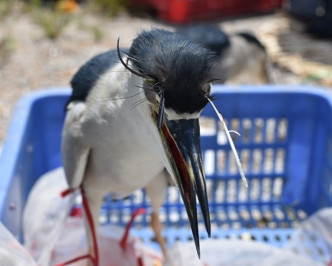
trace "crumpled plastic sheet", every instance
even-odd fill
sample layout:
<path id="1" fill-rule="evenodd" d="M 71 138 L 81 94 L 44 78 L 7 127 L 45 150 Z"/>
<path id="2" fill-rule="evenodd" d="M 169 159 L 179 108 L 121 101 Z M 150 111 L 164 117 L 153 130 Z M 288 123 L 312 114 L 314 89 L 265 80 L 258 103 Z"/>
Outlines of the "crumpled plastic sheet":
<path id="1" fill-rule="evenodd" d="M 33 256 L 39 265 L 50 265 L 53 251 L 62 230 L 71 207 L 74 203 L 75 199 L 77 195 L 71 194 L 64 198 L 60 197 L 60 193 L 68 187 L 65 177 L 64 172 L 62 168 L 58 168 L 45 174 L 39 178 L 31 190 L 23 213 L 23 223 L 24 245 L 26 248 Z"/>
<path id="2" fill-rule="evenodd" d="M 318 211 L 311 216 L 306 220 L 302 222 L 300 227 L 296 229 L 291 238 L 286 244 L 284 248 L 292 251 L 297 254 L 310 257 L 316 261 L 328 265 L 326 264 L 332 265 L 332 208 L 325 208 Z"/>
<path id="3" fill-rule="evenodd" d="M 24 236 L 26 249 L 30 252 L 39 265 L 45 266 L 65 262 L 79 256 L 87 254 L 88 246 L 83 219 L 79 207 L 76 214 L 68 217 L 68 213 L 72 212 L 72 206 L 80 203 L 81 199 L 80 195 L 76 193 L 70 194 L 63 199 L 59 194 L 67 188 L 64 172 L 62 168 L 58 168 L 45 174 L 37 181 L 29 195 L 27 203 L 24 212 L 23 222 Z M 120 247 L 119 242 L 124 233 L 124 228 L 111 225 L 99 227 L 98 236 L 100 259 L 100 266 L 137 266 L 139 257 L 145 266 L 152 265 L 161 265 L 162 257 L 160 253 L 145 245 L 139 239 L 129 236 L 125 251 Z M 74 266 L 86 266 L 87 260 L 83 260 L 70 264 Z"/>
<path id="4" fill-rule="evenodd" d="M 176 243 L 169 251 L 167 262 L 164 266 L 182 266 L 186 265 L 195 266 L 247 266 L 251 265 L 258 266 L 279 266 L 283 265 L 288 266 L 323 266 L 324 264 L 315 261 L 308 257 L 299 255 L 287 250 L 271 246 L 270 245 L 258 242 L 241 240 L 222 240 L 205 240 L 201 241 L 201 260 L 198 260 L 194 244 L 190 242 L 186 243 Z"/>
<path id="5" fill-rule="evenodd" d="M 198 260 L 193 243 L 176 243 L 169 252 L 167 262 L 167 266 L 179 266 L 186 265 L 199 266 L 197 265 L 212 266 L 222 265 L 231 266 L 249 265 L 262 266 L 275 266 L 280 265 L 295 266 L 299 265 L 304 266 L 311 266 L 332 265 L 332 208 L 325 208 L 318 211 L 302 222 L 299 228 L 295 230 L 290 239 L 282 248 L 278 248 L 262 243 L 252 241 L 238 240 L 205 240 L 201 241 L 201 261 Z"/>
<path id="6" fill-rule="evenodd" d="M 0 266 L 38 266 L 32 257 L 26 250 L 16 239 L 7 229 L 1 222 L 0 225 Z"/>

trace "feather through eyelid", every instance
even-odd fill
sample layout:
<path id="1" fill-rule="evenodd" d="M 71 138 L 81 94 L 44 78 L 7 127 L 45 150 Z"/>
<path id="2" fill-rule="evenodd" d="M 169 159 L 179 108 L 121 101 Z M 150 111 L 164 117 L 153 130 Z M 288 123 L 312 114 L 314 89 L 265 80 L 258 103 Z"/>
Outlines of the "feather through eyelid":
<path id="1" fill-rule="evenodd" d="M 117 51 L 119 59 L 122 64 L 127 70 L 136 75 L 143 78 L 150 78 L 146 76 L 145 75 L 138 72 L 132 69 L 123 61 L 120 51 L 119 46 L 119 42 L 120 38 L 118 38 L 117 43 Z"/>

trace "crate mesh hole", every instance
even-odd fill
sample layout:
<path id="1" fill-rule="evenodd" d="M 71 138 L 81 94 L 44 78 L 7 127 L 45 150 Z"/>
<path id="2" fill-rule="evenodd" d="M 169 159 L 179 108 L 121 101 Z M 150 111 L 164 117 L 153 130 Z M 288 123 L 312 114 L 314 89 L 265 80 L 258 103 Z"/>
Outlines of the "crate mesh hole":
<path id="1" fill-rule="evenodd" d="M 230 228 L 229 224 L 227 223 L 223 223 L 221 227 L 222 227 L 222 229 L 226 230 Z"/>
<path id="2" fill-rule="evenodd" d="M 180 216 L 176 209 L 171 209 L 171 211 L 169 215 L 170 222 L 175 223 L 179 221 L 180 217 Z"/>
<path id="3" fill-rule="evenodd" d="M 230 202 L 235 202 L 236 196 L 236 181 L 234 180 L 229 180 L 227 183 L 227 190 L 226 188 L 227 194 L 227 201 Z"/>
<path id="4" fill-rule="evenodd" d="M 262 166 L 262 162 L 263 158 L 262 154 L 262 150 L 258 149 L 254 149 L 252 155 L 253 156 L 252 161 L 252 170 L 254 173 L 258 173 L 261 172 Z"/>
<path id="5" fill-rule="evenodd" d="M 255 179 L 257 178 L 253 179 L 252 179 L 249 186 L 250 196 L 250 200 L 254 201 L 258 200 L 260 191 L 260 183 L 259 179 Z"/>
<path id="6" fill-rule="evenodd" d="M 175 187 L 169 187 L 168 192 L 168 202 L 171 203 L 178 203 L 180 199 L 179 196 L 178 189 Z"/>
<path id="7" fill-rule="evenodd" d="M 211 222 L 211 231 L 216 230 L 219 228 L 217 223 L 213 222 Z"/>
<path id="8" fill-rule="evenodd" d="M 261 118 L 256 118 L 254 121 L 254 142 L 257 143 L 262 143 L 263 141 L 263 136 L 264 120 Z"/>
<path id="9" fill-rule="evenodd" d="M 240 211 L 240 215 L 242 219 L 248 221 L 250 218 L 250 214 L 248 210 L 246 209 L 241 209 Z"/>
<path id="10" fill-rule="evenodd" d="M 243 149 L 240 153 L 240 158 L 242 166 L 244 171 L 247 172 L 249 171 L 250 161 L 250 150 L 248 149 Z"/>
<path id="11" fill-rule="evenodd" d="M 277 228 L 277 223 L 272 221 L 273 222 L 269 222 L 268 224 L 268 228 L 274 229 Z"/>
<path id="12" fill-rule="evenodd" d="M 242 225 L 240 222 L 233 222 L 231 227 L 233 228 L 231 229 L 241 229 Z"/>
<path id="13" fill-rule="evenodd" d="M 217 203 L 221 203 L 225 201 L 224 198 L 225 200 L 225 182 L 223 181 L 219 181 L 218 183 L 217 181 L 217 186 L 215 196 L 215 202 Z"/>
<path id="14" fill-rule="evenodd" d="M 252 217 L 255 218 L 253 219 L 257 221 L 261 220 L 262 216 L 260 211 L 258 210 L 260 209 L 253 209 L 252 212 Z"/>
<path id="15" fill-rule="evenodd" d="M 237 118 L 233 118 L 232 120 L 231 118 L 231 123 L 229 127 L 229 129 L 231 129 L 238 132 L 240 131 L 240 120 Z M 235 139 L 232 139 L 236 141 L 236 139 L 237 135 L 234 135 Z"/>
<path id="16" fill-rule="evenodd" d="M 226 169 L 226 152 L 223 150 L 218 150 L 217 153 L 217 169 L 218 173 L 223 174 L 221 173 L 225 173 Z"/>
<path id="17" fill-rule="evenodd" d="M 236 174 L 238 170 L 237 167 L 236 163 L 235 158 L 232 151 L 229 151 L 228 154 L 228 172 L 231 174 Z"/>
<path id="18" fill-rule="evenodd" d="M 242 124 L 243 132 L 242 139 L 244 143 L 248 143 L 250 141 L 251 137 L 251 136 L 250 132 L 252 127 L 252 123 L 250 119 L 244 119 L 242 120 Z"/>
<path id="19" fill-rule="evenodd" d="M 200 126 L 200 132 L 202 136 L 216 135 L 216 120 L 213 118 L 205 117 L 201 117 L 199 118 Z"/>
<path id="20" fill-rule="evenodd" d="M 298 210 L 297 213 L 298 217 L 302 220 L 306 219 L 308 216 L 308 215 L 305 211 L 301 210 Z"/>
<path id="21" fill-rule="evenodd" d="M 284 220 L 285 219 L 285 215 L 284 215 L 283 211 L 282 211 L 279 209 L 275 209 L 274 212 L 275 217 L 279 220 Z"/>
<path id="22" fill-rule="evenodd" d="M 278 140 L 281 142 L 286 140 L 287 139 L 288 125 L 288 120 L 285 118 L 281 118 L 283 119 L 280 119 L 278 126 Z"/>
<path id="23" fill-rule="evenodd" d="M 267 143 L 271 143 L 275 141 L 275 136 L 276 124 L 276 120 L 273 118 L 268 118 L 266 122 L 266 141 Z"/>
<path id="24" fill-rule="evenodd" d="M 119 219 L 119 215 L 117 214 L 114 213 L 116 212 L 113 212 L 110 218 L 111 222 L 116 224 L 117 222 L 118 224 Z"/>
<path id="25" fill-rule="evenodd" d="M 284 181 L 283 178 L 279 177 L 278 177 L 274 179 L 273 184 L 273 194 L 276 199 L 279 199 L 281 195 Z"/>
<path id="26" fill-rule="evenodd" d="M 273 170 L 274 154 L 274 150 L 272 149 L 266 149 L 264 152 L 264 172 L 267 173 L 271 173 Z"/>
<path id="27" fill-rule="evenodd" d="M 219 167 L 218 161 L 220 161 L 217 158 L 217 166 L 215 166 L 215 152 L 212 150 L 205 150 L 207 151 L 203 152 L 203 156 L 204 168 L 206 175 L 211 175 L 215 173 L 215 167 Z M 219 171 L 218 168 L 217 170 Z"/>
<path id="28" fill-rule="evenodd" d="M 236 210 L 231 209 L 231 210 L 228 211 L 228 213 L 229 219 L 235 221 L 233 220 L 238 220 L 238 215 Z"/>
<path id="29" fill-rule="evenodd" d="M 275 172 L 279 173 L 283 173 L 285 169 L 284 170 L 285 160 L 285 149 L 283 148 L 279 148 L 278 150 L 277 148 L 275 163 Z"/>
<path id="30" fill-rule="evenodd" d="M 281 242 L 281 239 L 279 235 L 275 235 L 274 237 L 277 242 Z"/>
<path id="31" fill-rule="evenodd" d="M 321 256 L 325 256 L 325 252 L 323 251 L 324 250 L 319 247 L 317 247 L 317 251 Z"/>
<path id="32" fill-rule="evenodd" d="M 241 202 L 247 202 L 248 200 L 248 191 L 247 186 L 246 188 L 242 181 L 240 181 L 240 180 L 236 182 L 240 183 L 239 188 L 238 195 L 237 193 L 238 201 Z"/>
<path id="33" fill-rule="evenodd" d="M 221 221 L 225 221 L 226 219 L 226 213 L 223 211 L 219 211 L 218 214 L 218 219 Z"/>

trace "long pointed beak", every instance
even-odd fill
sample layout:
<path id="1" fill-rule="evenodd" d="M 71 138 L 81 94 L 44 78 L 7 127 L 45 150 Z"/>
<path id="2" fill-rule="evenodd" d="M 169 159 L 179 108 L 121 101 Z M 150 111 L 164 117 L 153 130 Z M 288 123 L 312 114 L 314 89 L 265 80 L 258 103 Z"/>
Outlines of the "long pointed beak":
<path id="1" fill-rule="evenodd" d="M 202 158 L 200 144 L 200 131 L 198 119 L 180 120 L 166 120 L 163 124 L 160 130 L 161 137 L 166 154 L 172 169 L 172 173 L 179 188 L 186 210 L 189 219 L 198 256 L 200 257 L 200 253 L 199 236 L 197 216 L 196 197 L 198 198 L 204 219 L 206 229 L 209 236 L 210 236 L 211 232 L 209 208 L 206 189 L 205 176 L 203 168 Z"/>

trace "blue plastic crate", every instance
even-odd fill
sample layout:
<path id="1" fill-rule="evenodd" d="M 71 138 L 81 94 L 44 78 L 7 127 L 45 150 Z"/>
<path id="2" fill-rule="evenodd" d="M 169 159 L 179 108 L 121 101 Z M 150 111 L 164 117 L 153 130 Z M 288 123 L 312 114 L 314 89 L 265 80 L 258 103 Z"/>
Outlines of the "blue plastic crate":
<path id="1" fill-rule="evenodd" d="M 324 90 L 316 87 L 288 86 L 214 86 L 215 103 L 227 122 L 229 129 L 237 130 L 241 135 L 234 140 L 249 182 L 248 190 L 243 186 L 223 131 L 211 106 L 207 105 L 202 114 L 202 148 L 207 178 L 207 184 L 210 206 L 213 238 L 249 238 L 279 246 L 285 243 L 298 223 L 320 208 L 332 205 L 332 95 Z M 23 98 L 18 104 L 4 145 L 0 163 L 0 200 L 1 220 L 16 236 L 21 237 L 22 210 L 28 194 L 36 179 L 44 173 L 61 165 L 60 145 L 62 124 L 65 116 L 64 107 L 70 93 L 69 89 L 65 88 L 35 92 Z M 167 201 L 161 209 L 160 216 L 164 226 L 164 234 L 169 245 L 178 240 L 187 241 L 192 238 L 185 209 L 176 188 L 171 187 L 167 196 Z M 144 191 L 138 191 L 128 198 L 114 202 L 109 195 L 101 211 L 100 219 L 101 223 L 126 224 L 132 210 L 142 206 L 150 209 L 149 204 Z M 148 227 L 149 215 L 144 215 L 135 220 L 133 232 L 147 243 L 153 244 L 153 234 Z M 200 218 L 201 237 L 206 238 L 201 215 Z"/>

